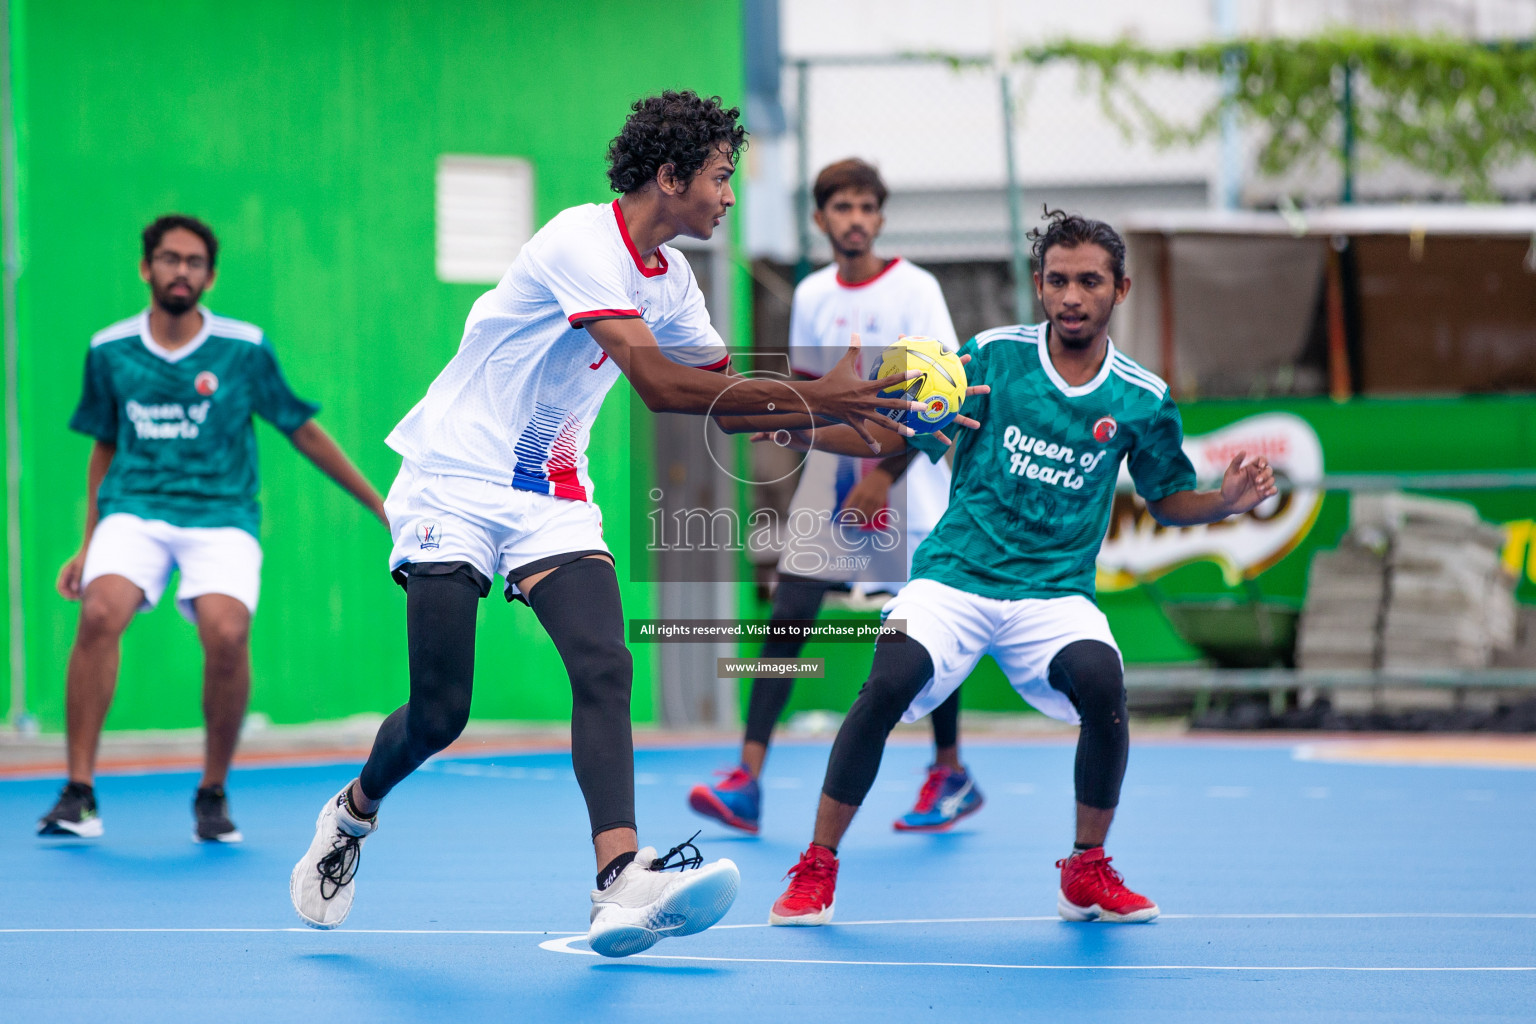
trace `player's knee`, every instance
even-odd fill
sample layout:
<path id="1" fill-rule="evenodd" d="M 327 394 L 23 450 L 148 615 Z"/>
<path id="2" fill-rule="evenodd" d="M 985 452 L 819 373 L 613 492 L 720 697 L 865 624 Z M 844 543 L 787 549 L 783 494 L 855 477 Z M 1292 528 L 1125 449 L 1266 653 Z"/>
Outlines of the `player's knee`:
<path id="1" fill-rule="evenodd" d="M 89 592 L 83 597 L 77 628 L 77 643 L 87 646 L 102 642 L 115 643 L 122 634 L 131 618 L 131 611 L 126 615 L 110 601 L 99 598 Z"/>
<path id="2" fill-rule="evenodd" d="M 407 711 L 406 740 L 410 756 L 420 762 L 448 747 L 461 735 L 468 722 L 470 707 L 466 694 L 466 700 L 445 699 L 432 702 L 430 706 L 412 704 Z"/>
<path id="3" fill-rule="evenodd" d="M 1081 640 L 1068 645 L 1053 658 L 1048 672 L 1051 686 L 1067 694 L 1085 722 L 1124 723 L 1125 696 L 1123 667 L 1118 652 L 1110 645 L 1095 640 Z"/>
<path id="4" fill-rule="evenodd" d="M 862 713 L 868 714 L 890 731 L 933 675 L 933 661 L 925 648 L 915 640 L 893 641 L 881 639 L 877 644 L 870 675 L 860 692 L 854 707 Z"/>
<path id="5" fill-rule="evenodd" d="M 875 673 L 871 676 L 861 689 L 853 707 L 884 727 L 888 731 L 894 728 L 921 688 L 921 683 L 915 688 L 899 679 Z M 850 715 L 856 713 L 851 709 Z"/>
<path id="6" fill-rule="evenodd" d="M 199 632 L 207 657 L 223 661 L 244 659 L 248 649 L 250 626 L 249 617 L 231 615 L 199 622 Z"/>
<path id="7" fill-rule="evenodd" d="M 567 668 L 570 675 L 574 704 L 587 708 L 629 707 L 634 665 L 632 656 L 620 638 L 610 638 L 587 645 L 576 655 L 568 660 Z"/>

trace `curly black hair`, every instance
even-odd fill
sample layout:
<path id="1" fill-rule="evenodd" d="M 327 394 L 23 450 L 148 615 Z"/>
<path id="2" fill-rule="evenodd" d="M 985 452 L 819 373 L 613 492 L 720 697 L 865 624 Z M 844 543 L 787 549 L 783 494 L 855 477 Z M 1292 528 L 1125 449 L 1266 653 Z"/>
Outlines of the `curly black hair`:
<path id="1" fill-rule="evenodd" d="M 143 257 L 146 262 L 150 261 L 167 232 L 176 229 L 187 230 L 201 238 L 206 245 L 209 269 L 216 265 L 218 242 L 212 230 L 204 223 L 195 217 L 179 214 L 168 214 L 157 218 L 142 231 L 142 241 Z"/>
<path id="2" fill-rule="evenodd" d="M 651 185 L 661 167 L 671 163 L 679 180 L 688 183 L 722 145 L 728 146 L 733 162 L 746 143 L 746 130 L 739 124 L 740 108 L 725 108 L 720 97 L 702 98 L 692 90 L 667 91 L 637 100 L 619 135 L 612 140 L 607 151 L 611 189 L 627 195 Z"/>
<path id="3" fill-rule="evenodd" d="M 1032 255 L 1036 270 L 1043 273 L 1045 256 L 1049 249 L 1056 246 L 1074 248 L 1081 244 L 1094 244 L 1105 250 L 1110 257 L 1116 286 L 1125 279 L 1126 245 L 1121 235 L 1107 223 L 1058 210 L 1052 210 L 1046 205 L 1042 210 L 1047 223 L 1044 229 L 1032 228 L 1027 236 L 1032 242 Z"/>

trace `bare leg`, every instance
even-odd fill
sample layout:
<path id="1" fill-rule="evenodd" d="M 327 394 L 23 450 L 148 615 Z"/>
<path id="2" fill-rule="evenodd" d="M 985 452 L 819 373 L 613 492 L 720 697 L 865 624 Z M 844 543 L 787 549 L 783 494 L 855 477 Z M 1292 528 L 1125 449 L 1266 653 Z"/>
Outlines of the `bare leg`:
<path id="1" fill-rule="evenodd" d="M 66 677 L 66 717 L 68 777 L 70 781 L 90 785 L 93 781 L 100 734 L 115 691 L 120 660 L 120 638 L 144 599 L 144 592 L 124 577 L 108 573 L 93 580 L 83 593 L 76 637 L 69 658 Z"/>
<path id="2" fill-rule="evenodd" d="M 365 817 L 371 817 L 376 814 L 381 801 L 369 798 L 363 792 L 357 779 L 350 784 L 349 790 L 350 800 L 353 807 Z"/>
<path id="3" fill-rule="evenodd" d="M 249 649 L 250 611 L 238 599 L 222 594 L 207 594 L 193 600 L 200 640 L 204 651 L 203 709 L 205 721 L 205 762 L 200 787 L 224 786 L 238 741 L 240 728 L 249 702 L 251 674 Z"/>
<path id="4" fill-rule="evenodd" d="M 743 743 L 741 754 L 741 762 L 748 770 L 752 777 L 756 779 L 761 775 L 765 762 L 768 748 L 766 743 L 748 740 Z"/>
<path id="5" fill-rule="evenodd" d="M 929 716 L 934 736 L 935 750 L 934 763 L 957 772 L 963 769 L 958 755 L 960 690 L 956 689 Z"/>
<path id="6" fill-rule="evenodd" d="M 600 870 L 604 868 L 620 855 L 637 851 L 638 847 L 636 830 L 628 828 L 615 828 L 599 833 L 593 839 L 596 864 Z"/>
<path id="7" fill-rule="evenodd" d="M 1076 843 L 1081 847 L 1103 846 L 1115 814 L 1115 808 L 1106 809 L 1096 808 L 1079 802 L 1076 806 Z"/>
<path id="8" fill-rule="evenodd" d="M 836 850 L 858 810 L 858 806 L 841 803 L 823 794 L 820 798 L 812 841 L 817 845 Z"/>

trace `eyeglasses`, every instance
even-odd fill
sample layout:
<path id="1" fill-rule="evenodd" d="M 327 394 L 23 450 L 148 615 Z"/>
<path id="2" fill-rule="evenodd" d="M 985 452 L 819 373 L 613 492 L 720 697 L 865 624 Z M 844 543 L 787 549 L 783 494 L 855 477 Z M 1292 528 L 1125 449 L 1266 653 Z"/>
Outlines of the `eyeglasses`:
<path id="1" fill-rule="evenodd" d="M 173 270 L 184 264 L 193 272 L 207 270 L 210 266 L 208 258 L 199 255 L 185 256 L 169 251 L 160 251 L 153 255 L 151 262 L 160 267 Z"/>

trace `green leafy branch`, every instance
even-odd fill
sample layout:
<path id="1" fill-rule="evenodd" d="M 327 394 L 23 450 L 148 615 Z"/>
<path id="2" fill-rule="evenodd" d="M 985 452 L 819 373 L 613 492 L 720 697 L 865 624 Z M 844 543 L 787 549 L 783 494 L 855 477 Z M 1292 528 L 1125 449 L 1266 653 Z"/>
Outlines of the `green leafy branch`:
<path id="1" fill-rule="evenodd" d="M 1069 61 L 1096 78 L 1105 114 L 1130 136 L 1142 135 L 1159 147 L 1196 143 L 1218 133 L 1224 111 L 1231 109 L 1263 133 L 1258 166 L 1267 173 L 1280 174 L 1305 160 L 1341 154 L 1343 80 L 1350 75 L 1353 129 L 1358 144 L 1458 185 L 1468 198 L 1493 199 L 1492 172 L 1536 153 L 1536 48 L 1521 42 L 1486 43 L 1443 36 L 1377 35 L 1343 30 L 1303 39 L 1238 39 L 1170 49 L 1153 49 L 1128 41 L 1100 44 L 1065 41 L 1017 52 L 1015 61 L 1037 65 Z M 1159 71 L 1199 75 L 1234 83 L 1194 119 L 1178 123 L 1164 116 L 1143 94 L 1144 75 Z"/>

